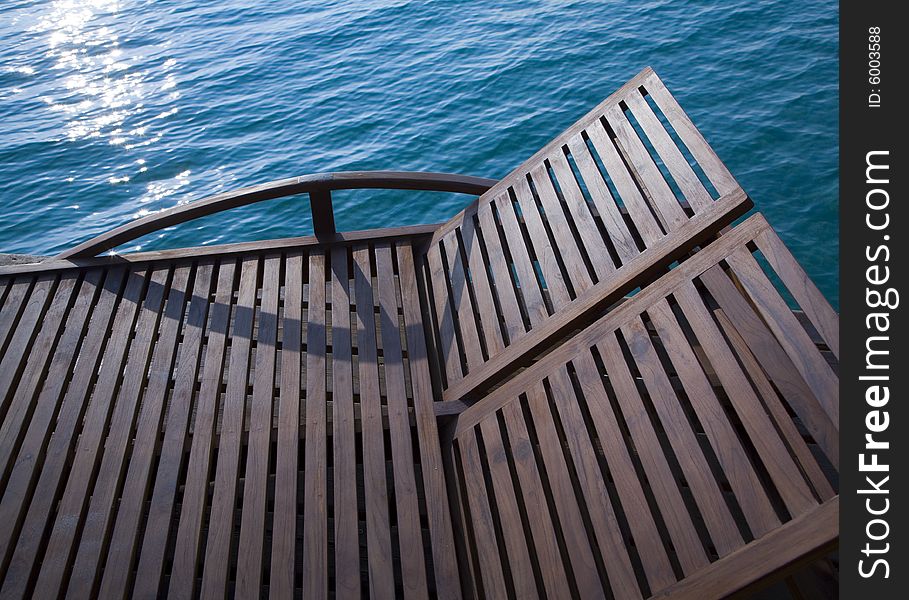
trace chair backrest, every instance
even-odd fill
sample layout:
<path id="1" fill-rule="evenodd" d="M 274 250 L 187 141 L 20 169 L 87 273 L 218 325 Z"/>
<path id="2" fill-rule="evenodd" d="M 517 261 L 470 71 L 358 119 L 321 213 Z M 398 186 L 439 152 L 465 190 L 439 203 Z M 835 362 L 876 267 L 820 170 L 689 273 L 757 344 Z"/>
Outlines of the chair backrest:
<path id="1" fill-rule="evenodd" d="M 510 589 L 521 597 L 566 595 L 566 584 L 574 597 L 607 596 L 629 598 L 662 595 L 725 597 L 792 563 L 826 550 L 836 540 L 838 396 L 838 317 L 761 216 L 755 214 L 457 416 L 451 448 L 476 587 L 488 597 L 501 597 Z M 802 321 L 790 309 L 782 294 L 788 294 L 805 313 Z"/>
<path id="2" fill-rule="evenodd" d="M 749 199 L 653 71 L 647 68 L 502 180 L 461 213 L 437 230 L 425 253 L 423 268 L 433 320 L 432 329 L 443 400 L 459 400 L 478 393 L 560 334 L 582 325 L 585 318 L 640 284 L 644 277 L 678 258 L 750 208 Z"/>

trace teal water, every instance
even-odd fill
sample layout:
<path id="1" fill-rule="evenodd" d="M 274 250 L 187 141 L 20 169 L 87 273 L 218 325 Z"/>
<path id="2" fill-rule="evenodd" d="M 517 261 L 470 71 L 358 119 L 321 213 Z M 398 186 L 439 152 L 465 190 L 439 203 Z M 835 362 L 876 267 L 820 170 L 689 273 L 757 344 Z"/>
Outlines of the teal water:
<path id="1" fill-rule="evenodd" d="M 243 0 L 197 3 L 156 0 L 4 0 L 0 16 L 0 252 L 54 253 L 133 218 L 228 189 L 309 172 L 366 169 L 432 170 L 501 177 L 646 65 L 653 66 L 829 299 L 838 304 L 837 2 L 784 0 L 568 2 L 369 1 L 344 3 Z M 311 231 L 305 200 L 283 199 L 195 221 L 144 239 L 122 250 L 153 249 L 302 235 Z M 446 220 L 468 201 L 465 196 L 380 192 L 335 194 L 338 227 L 356 229 Z"/>

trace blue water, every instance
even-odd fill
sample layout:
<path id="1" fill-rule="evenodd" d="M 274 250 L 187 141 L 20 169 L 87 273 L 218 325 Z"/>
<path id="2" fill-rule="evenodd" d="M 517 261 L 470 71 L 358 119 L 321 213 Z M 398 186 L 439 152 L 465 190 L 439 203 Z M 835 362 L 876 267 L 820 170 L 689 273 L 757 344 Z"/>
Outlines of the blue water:
<path id="1" fill-rule="evenodd" d="M 827 296 L 838 304 L 837 2 L 789 1 L 456 2 L 446 1 L 292 2 L 288 0 L 223 0 L 216 3 L 151 0 L 3 0 L 0 19 L 0 252 L 54 253 L 133 218 L 231 188 L 311 172 L 352 169 L 440 170 L 500 178 L 647 64 L 653 66 Z M 300 235 L 311 232 L 305 200 L 284 199 L 199 220 L 138 241 L 123 250 L 161 248 Z M 468 199 L 455 195 L 350 192 L 334 195 L 339 228 L 352 229 L 448 220 Z"/>

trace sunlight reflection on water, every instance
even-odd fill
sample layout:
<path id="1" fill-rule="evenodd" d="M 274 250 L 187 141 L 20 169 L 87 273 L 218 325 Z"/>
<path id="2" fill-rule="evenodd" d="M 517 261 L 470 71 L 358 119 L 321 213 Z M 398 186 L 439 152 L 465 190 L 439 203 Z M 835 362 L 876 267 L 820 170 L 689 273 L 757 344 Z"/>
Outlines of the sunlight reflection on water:
<path id="1" fill-rule="evenodd" d="M 226 190 L 310 172 L 373 169 L 432 170 L 502 177 L 647 64 L 653 66 L 827 296 L 835 299 L 837 286 L 837 12 L 834 0 L 597 2 L 536 0 L 488 4 L 488 10 L 463 12 L 457 2 L 408 0 L 322 3 L 281 0 L 220 0 L 216 2 L 181 2 L 173 0 L 1 0 L 0 5 L 0 225 L 0 252 L 53 254 L 135 218 Z M 150 249 L 295 236 L 311 231 L 309 215 L 292 197 L 195 221 L 134 242 Z M 461 209 L 466 199 L 455 194 L 441 198 L 378 192 L 339 194 L 334 198 L 338 227 L 348 230 L 444 221 Z"/>
<path id="2" fill-rule="evenodd" d="M 116 0 L 56 0 L 44 11 L 30 31 L 37 36 L 46 36 L 46 59 L 50 60 L 58 85 L 52 87 L 40 98 L 50 110 L 64 114 L 62 133 L 70 141 L 101 138 L 129 155 L 129 161 L 111 157 L 111 162 L 123 163 L 106 174 L 106 182 L 112 185 L 124 184 L 151 170 L 146 158 L 135 158 L 136 153 L 155 145 L 166 134 L 170 118 L 179 113 L 179 107 L 173 104 L 181 97 L 177 85 L 177 59 L 168 58 L 154 71 L 138 67 L 148 62 L 142 52 L 125 50 L 121 47 L 117 24 L 122 2 Z M 169 177 L 157 178 L 154 173 L 142 177 L 148 180 L 143 195 L 137 199 L 140 205 L 158 202 L 190 184 L 191 171 L 187 169 Z M 145 104 L 149 97 L 172 106 L 150 114 Z M 132 214 L 134 219 L 157 211 L 144 207 Z M 21 73 L 35 74 L 33 67 L 19 67 Z"/>

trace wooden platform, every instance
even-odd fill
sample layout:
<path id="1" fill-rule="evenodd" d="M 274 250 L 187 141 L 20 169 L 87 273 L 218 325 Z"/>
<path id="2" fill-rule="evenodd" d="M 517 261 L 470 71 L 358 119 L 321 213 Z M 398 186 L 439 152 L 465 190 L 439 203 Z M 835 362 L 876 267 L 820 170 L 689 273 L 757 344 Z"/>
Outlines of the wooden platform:
<path id="1" fill-rule="evenodd" d="M 442 174 L 352 173 L 301 177 L 223 194 L 126 224 L 45 262 L 0 267 L 0 597 L 27 597 L 516 597 L 714 598 L 753 590 L 832 550 L 837 542 L 838 318 L 760 214 L 729 228 L 752 204 L 653 71 L 648 68 L 500 182 Z M 313 237 L 98 257 L 103 251 L 180 221 L 290 194 L 309 194 L 315 228 Z M 446 224 L 336 234 L 330 191 L 358 186 L 471 193 L 480 197 Z"/>

